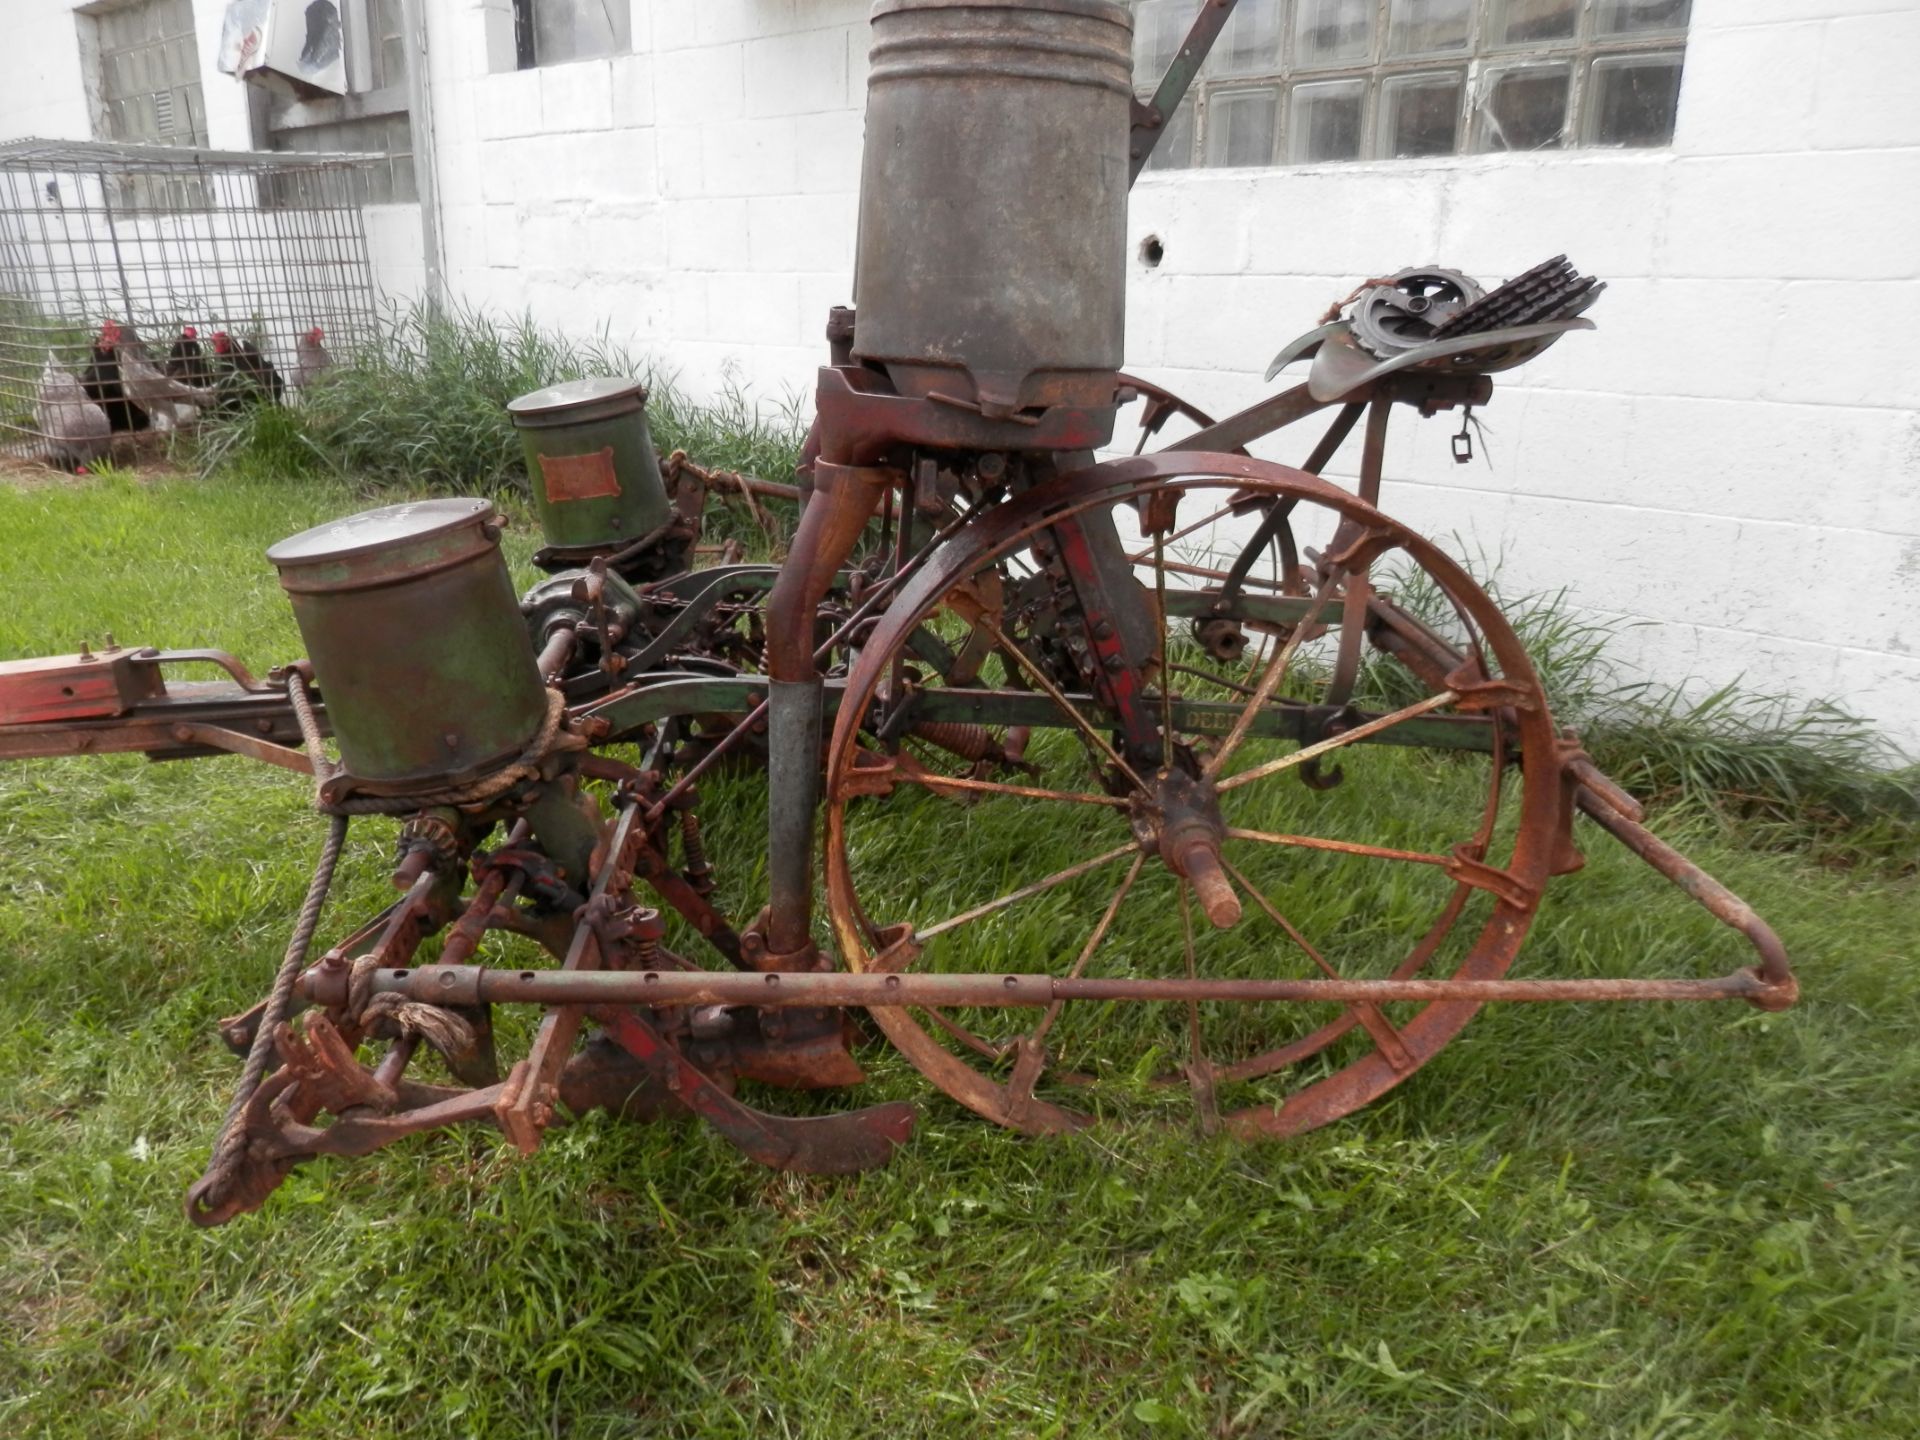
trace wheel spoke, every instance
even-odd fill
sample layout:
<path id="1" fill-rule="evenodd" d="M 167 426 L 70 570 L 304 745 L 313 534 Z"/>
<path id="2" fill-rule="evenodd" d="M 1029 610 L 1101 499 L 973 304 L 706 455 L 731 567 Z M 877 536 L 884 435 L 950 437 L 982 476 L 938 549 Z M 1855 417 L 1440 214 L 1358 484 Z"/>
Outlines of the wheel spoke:
<path id="1" fill-rule="evenodd" d="M 1146 861 L 1146 852 L 1139 852 L 1135 857 L 1127 873 L 1111 897 L 1103 913 L 1067 974 L 1067 978 L 1078 978 L 1083 972 L 1111 926 L 1122 904 L 1139 877 Z M 1049 1004 L 1029 1038 L 1034 1043 L 1042 1042 L 1067 1002 L 1057 999 Z"/>
<path id="2" fill-rule="evenodd" d="M 1453 863 L 1453 857 L 1295 834 L 1279 834 L 1229 826 L 1225 832 L 1226 838 L 1268 844 L 1314 849 L 1374 858 L 1445 867 Z"/>
<path id="3" fill-rule="evenodd" d="M 1437 709 L 1459 698 L 1455 691 L 1445 690 L 1416 703 L 1314 744 L 1217 781 L 1217 789 L 1223 792 L 1299 765 L 1337 749 L 1380 733 L 1408 720 Z"/>
<path id="4" fill-rule="evenodd" d="M 1129 839 L 1126 843 L 1093 858 L 1063 869 L 1021 888 L 963 912 L 928 928 L 914 928 L 915 942 L 922 942 L 1038 894 L 1099 868 L 1126 854 L 1138 852 L 1140 847 L 1137 841 Z"/>
<path id="5" fill-rule="evenodd" d="M 1361 1003 L 1348 1007 L 1396 1071 L 1409 1068 L 1413 1060 L 1402 1037 L 1375 1004 Z M 1300 949 L 1304 951 L 1325 975 L 1334 979 L 1342 978 L 1326 959 L 1262 892 L 1255 888 L 1243 873 L 1222 856 L 1223 867 Z"/>
<path id="6" fill-rule="evenodd" d="M 1154 545 L 1155 581 L 1158 620 L 1157 631 L 1157 677 L 1160 696 L 1161 726 L 1161 765 L 1171 765 L 1173 739 L 1171 689 L 1168 673 L 1165 544 L 1163 537 L 1156 533 Z"/>
<path id="7" fill-rule="evenodd" d="M 1306 614 L 1293 629 L 1276 655 L 1267 664 L 1251 697 L 1218 749 L 1204 763 L 1203 774 L 1210 778 L 1218 773 L 1251 730 L 1257 713 L 1276 692 L 1294 655 L 1318 619 L 1341 572 L 1337 569 L 1330 572 L 1320 585 Z"/>
<path id="8" fill-rule="evenodd" d="M 960 777 L 945 776 L 929 771 L 910 771 L 902 769 L 895 772 L 899 782 L 914 784 L 937 790 L 957 790 L 1007 795 L 1024 798 L 1126 809 L 1129 802 L 1123 798 L 1080 792 L 1066 792 L 1037 787 Z"/>
<path id="9" fill-rule="evenodd" d="M 1033 661 L 990 620 L 983 616 L 981 623 L 987 627 L 1005 653 L 1010 655 L 1047 694 L 1062 708 L 1090 742 L 1128 777 L 1137 789 L 1145 791 L 1146 785 L 1108 741 L 1065 696 Z"/>
<path id="10" fill-rule="evenodd" d="M 1175 542 L 1230 515 L 1233 508 L 1230 503 L 1167 537 L 1167 543 Z M 1142 551 L 1129 556 L 1130 562 L 1137 565 L 1147 563 L 1147 551 Z"/>

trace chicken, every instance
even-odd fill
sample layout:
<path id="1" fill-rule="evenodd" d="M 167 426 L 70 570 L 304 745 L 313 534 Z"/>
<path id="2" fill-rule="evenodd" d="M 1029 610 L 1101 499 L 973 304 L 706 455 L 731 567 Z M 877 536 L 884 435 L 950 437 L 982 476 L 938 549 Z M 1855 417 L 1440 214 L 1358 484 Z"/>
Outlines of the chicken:
<path id="1" fill-rule="evenodd" d="M 113 429 L 105 410 L 90 399 L 80 380 L 59 366 L 54 353 L 49 350 L 37 394 L 37 418 L 49 461 L 62 469 L 75 469 L 107 453 Z"/>
<path id="2" fill-rule="evenodd" d="M 128 398 L 117 353 L 122 331 L 115 321 L 108 319 L 103 324 L 91 352 L 89 363 L 80 378 L 86 396 L 103 410 L 114 432 L 140 431 L 150 428 L 151 421 L 145 409 Z"/>
<path id="3" fill-rule="evenodd" d="M 173 407 L 177 405 L 201 406 L 214 404 L 219 397 L 213 389 L 193 386 L 165 375 L 154 363 L 143 341 L 130 324 L 122 330 L 116 326 L 120 337 L 117 350 L 123 384 L 129 397 L 149 411 L 166 429 L 166 422 L 175 419 Z"/>
<path id="4" fill-rule="evenodd" d="M 201 387 L 211 387 L 214 382 L 214 371 L 203 344 L 198 340 L 196 327 L 188 325 L 183 327 L 171 348 L 163 368 L 166 375 L 187 385 Z"/>
<path id="5" fill-rule="evenodd" d="M 284 398 L 285 383 L 278 371 L 254 344 L 244 339 L 236 339 L 224 331 L 216 331 L 212 338 L 219 389 L 223 405 L 230 409 L 251 400 L 268 399 L 278 402 Z"/>
<path id="6" fill-rule="evenodd" d="M 290 388 L 303 391 L 333 367 L 333 359 L 322 343 L 324 333 L 320 325 L 316 325 L 301 335 L 296 345 L 296 358 L 287 382 Z"/>

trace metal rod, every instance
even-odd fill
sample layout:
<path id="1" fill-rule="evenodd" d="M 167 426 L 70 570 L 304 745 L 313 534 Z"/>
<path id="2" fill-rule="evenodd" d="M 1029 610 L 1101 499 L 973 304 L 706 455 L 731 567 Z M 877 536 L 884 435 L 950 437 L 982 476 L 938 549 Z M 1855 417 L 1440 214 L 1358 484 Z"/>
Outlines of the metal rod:
<path id="1" fill-rule="evenodd" d="M 1378 979 L 1074 978 L 1036 973 L 982 974 L 903 974 L 811 972 L 601 971 L 517 970 L 470 966 L 430 965 L 373 972 L 371 993 L 394 993 L 419 1002 L 452 1005 L 495 1003 L 668 1006 L 747 1005 L 775 1008 L 832 1006 L 885 1007 L 915 1006 L 1043 1007 L 1060 1000 L 1178 1003 L 1198 1001 L 1315 1003 L 1629 1001 L 1765 1000 L 1778 991 L 1755 970 L 1743 969 L 1711 979 Z M 344 998 L 345 974 L 315 967 L 300 978 L 299 993 L 313 1004 L 337 1004 Z"/>

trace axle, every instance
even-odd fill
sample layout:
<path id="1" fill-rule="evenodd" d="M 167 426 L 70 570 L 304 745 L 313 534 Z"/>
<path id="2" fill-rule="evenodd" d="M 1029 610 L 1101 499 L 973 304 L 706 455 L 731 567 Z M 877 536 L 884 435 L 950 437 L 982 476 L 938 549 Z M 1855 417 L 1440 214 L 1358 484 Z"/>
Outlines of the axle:
<path id="1" fill-rule="evenodd" d="M 428 1004 L 470 1006 L 485 1003 L 532 1003 L 544 1005 L 820 1007 L 1043 1007 L 1058 1001 L 1373 1003 L 1397 1002 L 1698 1001 L 1744 999 L 1765 1010 L 1792 1004 L 1795 982 L 1770 983 L 1752 968 L 1709 979 L 1272 979 L 1116 979 L 1054 976 L 1045 974 L 739 973 L 693 971 L 532 971 L 465 965 L 428 965 L 375 970 L 370 990 Z M 300 996 L 316 1005 L 340 1005 L 347 999 L 347 970 L 323 965 L 306 971 L 297 986 Z"/>

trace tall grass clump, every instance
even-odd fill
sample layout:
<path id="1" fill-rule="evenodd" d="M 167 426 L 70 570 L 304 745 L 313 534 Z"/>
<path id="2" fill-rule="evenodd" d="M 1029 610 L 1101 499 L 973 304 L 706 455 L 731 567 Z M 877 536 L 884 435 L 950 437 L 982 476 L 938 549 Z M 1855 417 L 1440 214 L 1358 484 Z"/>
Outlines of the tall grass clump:
<path id="1" fill-rule="evenodd" d="M 1577 611 L 1566 589 L 1517 595 L 1502 591 L 1498 560 L 1480 556 L 1480 578 L 1527 650 L 1557 721 L 1576 730 L 1600 767 L 1648 803 L 1690 810 L 1735 830 L 1750 844 L 1810 850 L 1832 862 L 1883 864 L 1904 872 L 1920 867 L 1920 767 L 1905 761 L 1873 726 L 1832 698 L 1799 699 L 1745 689 L 1736 681 L 1700 697 L 1696 689 L 1625 677 L 1613 654 L 1622 624 Z M 1379 587 L 1428 626 L 1457 644 L 1466 638 L 1459 618 L 1426 572 L 1411 568 L 1382 578 Z M 1423 696 L 1405 668 L 1375 656 L 1362 672 L 1358 703 L 1383 709 L 1399 708 Z"/>
<path id="2" fill-rule="evenodd" d="M 670 375 L 605 336 L 582 342 L 537 325 L 529 315 L 506 319 L 480 308 L 418 304 L 388 313 L 371 341 L 284 411 L 261 406 L 210 425 L 201 458 L 205 470 L 229 464 L 286 464 L 297 472 L 317 462 L 357 483 L 487 494 L 522 488 L 526 478 L 521 445 L 505 410 L 508 400 L 546 386 L 590 375 L 632 376 L 649 386 L 649 422 L 661 452 L 684 448 L 702 463 L 778 477 L 790 471 L 799 451 L 798 403 L 788 400 L 766 415 L 747 393 L 730 385 L 714 404 L 698 405 L 675 394 Z"/>

